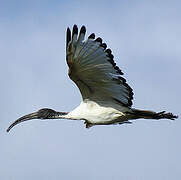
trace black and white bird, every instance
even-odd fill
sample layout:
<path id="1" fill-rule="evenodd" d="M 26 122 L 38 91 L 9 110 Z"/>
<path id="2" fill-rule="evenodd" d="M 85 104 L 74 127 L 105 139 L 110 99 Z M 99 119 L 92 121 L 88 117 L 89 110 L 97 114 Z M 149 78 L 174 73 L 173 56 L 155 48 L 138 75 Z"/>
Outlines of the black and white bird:
<path id="1" fill-rule="evenodd" d="M 82 97 L 82 101 L 79 106 L 72 111 L 68 113 L 64 112 L 58 112 L 54 110 L 46 108 L 37 111 L 19 118 L 15 122 L 11 124 L 7 130 L 8 133 L 11 128 L 20 123 L 27 120 L 36 119 L 64 119 L 81 120 L 85 121 L 86 128 L 96 125 L 103 125 L 118 124 L 131 123 L 130 119 L 131 120 L 142 118 L 147 119 L 169 119 L 173 120 L 178 117 L 171 113 L 167 113 L 164 111 L 160 112 L 156 112 L 131 108 L 132 104 L 133 96 L 133 92 L 132 88 L 128 85 L 126 81 L 123 77 L 123 72 L 119 68 L 114 61 L 114 57 L 111 50 L 107 46 L 100 37 L 95 39 L 95 34 L 93 33 L 84 41 L 86 30 L 85 26 L 82 26 L 79 33 L 77 25 L 74 25 L 73 27 L 72 34 L 69 28 L 67 28 L 66 43 L 66 59 L 69 69 L 68 74 L 71 80 L 75 82 L 79 89 L 81 93 Z"/>

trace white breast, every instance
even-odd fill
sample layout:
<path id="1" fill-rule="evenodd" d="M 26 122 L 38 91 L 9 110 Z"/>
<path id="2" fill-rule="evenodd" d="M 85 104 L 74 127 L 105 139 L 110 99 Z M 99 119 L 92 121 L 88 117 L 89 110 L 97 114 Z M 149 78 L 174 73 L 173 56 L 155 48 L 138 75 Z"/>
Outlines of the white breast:
<path id="1" fill-rule="evenodd" d="M 86 100 L 86 101 L 81 102 L 81 103 L 78 107 L 68 114 L 67 113 L 66 118 L 71 119 L 82 119 L 87 120 L 91 123 L 105 123 L 110 121 L 110 122 L 114 120 L 122 117 L 124 119 L 125 114 L 123 112 L 119 111 L 111 106 L 112 105 L 102 106 L 101 106 L 95 102 Z"/>

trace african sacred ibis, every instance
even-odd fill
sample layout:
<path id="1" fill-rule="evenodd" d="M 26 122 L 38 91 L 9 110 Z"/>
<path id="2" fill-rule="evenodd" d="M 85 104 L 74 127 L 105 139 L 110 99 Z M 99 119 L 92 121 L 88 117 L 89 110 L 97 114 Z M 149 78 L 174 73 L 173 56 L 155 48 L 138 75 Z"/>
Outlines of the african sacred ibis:
<path id="1" fill-rule="evenodd" d="M 113 59 L 114 57 L 111 50 L 107 49 L 107 45 L 103 43 L 101 38 L 99 36 L 96 40 L 94 32 L 90 35 L 86 41 L 84 41 L 86 30 L 85 26 L 82 26 L 78 36 L 78 28 L 75 24 L 73 27 L 72 34 L 69 28 L 67 28 L 66 45 L 66 59 L 69 69 L 68 76 L 69 74 L 70 79 L 74 81 L 78 87 L 81 93 L 82 97 L 82 101 L 79 106 L 72 111 L 68 113 L 64 112 L 58 112 L 54 110 L 46 108 L 40 110 L 36 112 L 21 117 L 11 124 L 7 130 L 8 133 L 12 127 L 21 122 L 33 119 L 61 119 L 84 120 L 87 128 L 96 125 L 106 125 L 115 124 L 132 123 L 128 120 L 131 120 L 140 118 L 151 119 L 169 119 L 173 120 L 178 117 L 170 113 L 165 113 L 165 111 L 159 112 L 157 113 L 152 111 L 142 110 L 131 108 L 132 104 L 133 95 L 133 91 L 131 87 L 127 84 L 126 80 L 122 77 L 123 73 L 116 64 Z"/>

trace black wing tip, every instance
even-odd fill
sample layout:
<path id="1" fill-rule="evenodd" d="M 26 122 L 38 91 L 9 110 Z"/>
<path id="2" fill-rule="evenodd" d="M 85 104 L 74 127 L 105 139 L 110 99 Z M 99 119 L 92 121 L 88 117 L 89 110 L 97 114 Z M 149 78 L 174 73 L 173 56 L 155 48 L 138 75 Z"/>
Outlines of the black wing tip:
<path id="1" fill-rule="evenodd" d="M 132 103 L 134 92 L 133 94 L 133 89 L 128 85 L 126 79 L 120 76 L 118 78 L 123 84 L 127 89 L 129 93 L 129 97 L 127 106 L 132 106 L 133 103 Z"/>
<path id="2" fill-rule="evenodd" d="M 93 33 L 90 35 L 89 35 L 88 39 L 95 39 L 95 34 Z"/>
<path id="3" fill-rule="evenodd" d="M 99 45 L 105 49 L 107 48 L 107 47 L 106 43 L 101 43 L 103 44 Z"/>
<path id="4" fill-rule="evenodd" d="M 112 53 L 111 49 L 107 48 L 109 49 L 106 49 L 105 53 L 106 52 L 110 55 Z"/>
<path id="5" fill-rule="evenodd" d="M 70 29 L 71 28 L 67 27 L 67 31 L 70 31 Z"/>
<path id="6" fill-rule="evenodd" d="M 73 29 L 72 33 L 73 31 L 72 35 L 77 34 L 78 34 L 78 28 L 76 24 L 74 24 Z"/>
<path id="7" fill-rule="evenodd" d="M 116 64 L 114 60 L 114 56 L 112 54 L 111 48 L 110 50 L 109 48 L 104 51 L 106 52 L 108 57 L 109 57 L 108 61 L 112 64 L 113 68 L 117 71 L 118 74 L 123 75 L 124 74 L 120 69 L 117 65 L 116 67 Z"/>
<path id="8" fill-rule="evenodd" d="M 128 105 L 130 108 L 133 104 L 133 101 L 132 103 L 134 92 L 133 94 L 133 89 L 126 83 L 123 84 L 128 88 L 129 92 L 129 96 Z"/>
<path id="9" fill-rule="evenodd" d="M 102 38 L 98 37 L 98 39 L 97 37 L 95 41 L 100 43 L 101 45 L 102 43 Z"/>
<path id="10" fill-rule="evenodd" d="M 83 25 L 80 30 L 80 34 L 85 34 L 86 32 L 86 27 Z"/>
<path id="11" fill-rule="evenodd" d="M 69 27 L 67 29 L 67 36 L 66 43 L 68 46 L 68 44 L 71 40 L 71 31 Z"/>
<path id="12" fill-rule="evenodd" d="M 73 39 L 74 35 L 78 35 L 78 27 L 75 23 L 73 26 L 72 33 L 72 37 L 71 35 L 71 31 L 69 27 L 67 27 L 67 35 L 66 38 L 67 36 L 66 40 L 66 44 L 67 46 L 72 39 Z M 80 34 L 85 34 L 86 32 L 86 28 L 83 24 L 80 30 Z"/>

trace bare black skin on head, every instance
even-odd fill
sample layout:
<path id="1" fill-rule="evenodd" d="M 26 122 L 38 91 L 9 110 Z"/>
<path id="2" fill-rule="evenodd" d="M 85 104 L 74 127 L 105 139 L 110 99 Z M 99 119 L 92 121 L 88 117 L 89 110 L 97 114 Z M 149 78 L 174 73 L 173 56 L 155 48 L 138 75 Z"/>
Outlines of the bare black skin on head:
<path id="1" fill-rule="evenodd" d="M 61 118 L 61 115 L 65 115 L 69 113 L 63 112 L 58 112 L 54 110 L 48 108 L 44 108 L 42 109 L 41 109 L 36 112 L 31 113 L 27 115 L 21 117 L 14 122 L 8 127 L 7 132 L 8 132 L 16 125 L 22 122 L 34 119 L 54 119 Z"/>

